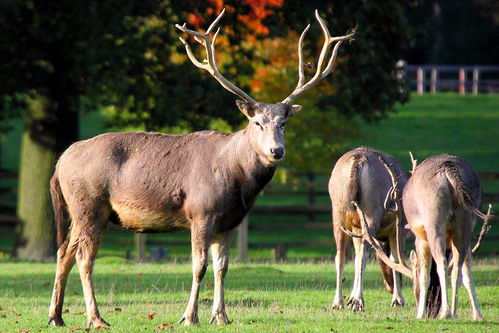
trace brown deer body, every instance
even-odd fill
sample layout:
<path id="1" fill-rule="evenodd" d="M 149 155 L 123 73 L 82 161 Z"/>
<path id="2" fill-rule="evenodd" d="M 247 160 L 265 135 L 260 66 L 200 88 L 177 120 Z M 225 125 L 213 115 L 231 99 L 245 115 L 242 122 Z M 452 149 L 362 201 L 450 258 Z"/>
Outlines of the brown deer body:
<path id="1" fill-rule="evenodd" d="M 402 198 L 404 211 L 409 228 L 414 234 L 416 251 L 411 251 L 411 269 L 406 265 L 404 259 L 399 263 L 394 263 L 387 257 L 376 238 L 369 230 L 361 209 L 357 206 L 363 226 L 362 235 L 376 250 L 382 260 L 393 269 L 401 272 L 412 280 L 417 309 L 417 318 L 425 318 L 434 316 L 431 302 L 440 311 L 440 318 L 457 317 L 457 290 L 461 280 L 469 295 L 473 320 L 479 320 L 483 318 L 479 308 L 471 272 L 471 255 L 477 251 L 490 227 L 488 221 L 491 216 L 491 205 L 486 215 L 479 210 L 482 201 L 480 184 L 478 177 L 470 165 L 464 159 L 451 155 L 443 154 L 428 158 L 415 168 L 404 189 Z M 484 222 L 476 245 L 471 248 L 471 235 L 477 216 L 483 218 Z M 432 265 L 436 266 L 438 282 L 433 281 L 432 286 L 441 288 L 428 300 L 428 295 Z M 450 309 L 448 304 L 447 279 L 449 267 L 452 267 L 451 280 L 452 292 Z M 449 264 L 446 254 L 448 250 L 452 251 L 452 260 Z"/>
<path id="2" fill-rule="evenodd" d="M 477 216 L 488 218 L 479 209 L 482 202 L 481 186 L 478 177 L 472 168 L 465 160 L 451 155 L 443 154 L 428 158 L 419 165 L 405 187 L 403 197 L 403 205 L 409 227 L 416 237 L 416 249 L 417 257 L 413 256 L 412 260 L 416 266 L 414 287 L 418 306 L 417 318 L 427 317 L 427 295 L 429 284 L 429 274 L 433 260 L 436 265 L 441 290 L 440 313 L 440 318 L 456 317 L 457 311 L 457 290 L 461 280 L 469 295 L 474 320 L 482 319 L 476 296 L 471 270 L 471 237 Z M 451 276 L 452 293 L 450 310 L 448 303 L 447 286 L 448 264 L 446 256 L 446 250 L 452 250 L 453 265 Z"/>
<path id="3" fill-rule="evenodd" d="M 338 160 L 332 172 L 328 185 L 332 206 L 333 229 L 336 245 L 336 255 L 335 259 L 336 271 L 336 291 L 333 303 L 333 308 L 338 309 L 343 307 L 342 287 L 343 283 L 343 272 L 345 260 L 345 253 L 350 232 L 360 232 L 362 228 L 355 206 L 352 205 L 352 201 L 356 201 L 365 213 L 368 228 L 378 238 L 386 242 L 387 246 L 395 261 L 399 261 L 397 246 L 395 217 L 391 211 L 387 209 L 385 205 L 393 205 L 393 199 L 386 198 L 392 183 L 390 176 L 380 162 L 380 157 L 387 162 L 402 187 L 408 179 L 406 173 L 398 162 L 390 156 L 369 148 L 361 147 L 348 152 Z M 363 310 L 364 306 L 363 289 L 363 281 L 368 252 L 368 242 L 362 239 L 354 237 L 353 241 L 355 249 L 355 276 L 351 293 L 347 305 L 355 311 Z M 385 278 L 385 284 L 392 293 L 392 306 L 403 306 L 405 302 L 402 293 L 400 277 L 397 272 L 387 268 L 384 264 L 380 262 Z M 396 195 L 400 197 L 399 191 Z"/>
<path id="4" fill-rule="evenodd" d="M 301 106 L 291 104 L 294 100 L 330 73 L 341 41 L 352 38 L 353 33 L 340 37 L 332 37 L 316 10 L 316 16 L 326 37 L 315 77 L 304 83 L 302 44 L 308 26 L 302 34 L 297 48 L 300 56 L 298 85 L 291 95 L 280 103 L 272 104 L 257 102 L 222 76 L 217 68 L 214 51 L 217 30 L 211 40 L 211 33 L 223 15 L 223 11 L 204 34 L 177 25 L 178 29 L 193 36 L 206 49 L 207 61 L 197 61 L 186 41 L 181 38 L 190 60 L 198 67 L 210 72 L 222 86 L 241 98 L 236 104 L 249 121 L 245 129 L 231 134 L 209 131 L 205 131 L 184 135 L 168 135 L 156 133 L 109 133 L 75 143 L 61 155 L 51 182 L 51 189 L 58 231 L 57 269 L 51 305 L 49 311 L 49 323 L 63 326 L 62 309 L 67 277 L 73 265 L 77 262 L 84 293 L 88 322 L 96 327 L 108 325 L 99 314 L 92 284 L 92 273 L 101 235 L 109 219 L 129 230 L 137 232 L 171 232 L 184 229 L 191 230 L 193 280 L 189 301 L 180 322 L 190 325 L 199 323 L 197 306 L 200 284 L 206 272 L 209 247 L 212 253 L 215 279 L 211 322 L 228 323 L 224 300 L 224 278 L 228 268 L 229 233 L 239 224 L 252 205 L 256 196 L 272 177 L 278 162 L 284 155 L 284 131 L 285 121 L 300 111 Z M 65 235 L 65 209 L 69 212 L 71 223 L 70 231 Z M 327 65 L 323 68 L 326 53 L 336 41 Z"/>

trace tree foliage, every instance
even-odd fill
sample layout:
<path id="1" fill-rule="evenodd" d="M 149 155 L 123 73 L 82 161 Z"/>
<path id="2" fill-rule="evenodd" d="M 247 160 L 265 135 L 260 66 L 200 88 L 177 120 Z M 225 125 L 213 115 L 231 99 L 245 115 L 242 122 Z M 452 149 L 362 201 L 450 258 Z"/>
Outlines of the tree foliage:
<path id="1" fill-rule="evenodd" d="M 410 63 L 425 64 L 496 64 L 499 58 L 499 17 L 497 17 L 499 8 L 497 1 L 489 0 L 478 1 L 474 0 L 420 0 L 417 5 L 409 13 L 408 18 L 417 31 L 416 43 L 407 54 L 406 58 Z"/>

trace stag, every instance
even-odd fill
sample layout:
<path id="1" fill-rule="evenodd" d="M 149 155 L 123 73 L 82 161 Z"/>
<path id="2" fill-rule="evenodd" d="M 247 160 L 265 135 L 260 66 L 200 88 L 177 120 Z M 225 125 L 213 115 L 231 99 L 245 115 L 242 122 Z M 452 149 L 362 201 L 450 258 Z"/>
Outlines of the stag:
<path id="1" fill-rule="evenodd" d="M 432 265 L 436 265 L 440 299 L 429 301 L 437 304 L 440 311 L 440 318 L 455 318 L 457 313 L 458 289 L 461 280 L 469 295 L 473 320 L 483 319 L 477 300 L 471 269 L 471 255 L 477 252 L 485 235 L 490 228 L 488 220 L 492 217 L 490 204 L 487 214 L 483 214 L 479 208 L 482 202 L 481 188 L 478 177 L 470 165 L 463 159 L 452 155 L 442 154 L 427 159 L 417 166 L 405 186 L 402 199 L 403 207 L 409 228 L 415 235 L 415 251 L 410 252 L 411 269 L 403 260 L 399 263 L 394 263 L 384 253 L 378 241 L 370 231 L 361 208 L 357 206 L 363 228 L 361 237 L 369 241 L 386 264 L 412 279 L 417 309 L 417 318 L 424 318 L 432 316 L 428 303 L 429 277 Z M 471 248 L 471 235 L 477 217 L 483 218 L 484 222 L 476 245 Z M 451 268 L 451 305 L 449 310 L 447 288 L 447 274 Z M 447 250 L 451 250 L 452 258 L 450 264 L 446 255 Z"/>
<path id="2" fill-rule="evenodd" d="M 345 153 L 337 162 L 333 169 L 329 182 L 329 192 L 332 204 L 333 231 L 336 244 L 336 255 L 335 259 L 336 271 L 336 291 L 333 303 L 333 309 L 340 309 L 344 307 L 342 292 L 345 252 L 349 237 L 362 230 L 359 216 L 352 201 L 356 201 L 365 213 L 368 228 L 379 239 L 385 242 L 387 247 L 396 263 L 400 260 L 400 249 L 396 237 L 402 230 L 396 230 L 395 215 L 391 208 L 396 203 L 400 196 L 399 192 L 393 190 L 391 179 L 379 162 L 380 158 L 389 163 L 389 167 L 402 187 L 408 179 L 407 174 L 399 163 L 392 157 L 370 148 L 361 147 Z M 350 296 L 347 302 L 347 306 L 356 312 L 364 309 L 363 286 L 364 272 L 368 254 L 368 242 L 354 236 L 353 241 L 355 249 L 355 276 Z M 393 294 L 391 306 L 404 306 L 405 302 L 402 293 L 400 274 L 388 268 L 384 263 L 380 261 L 386 287 Z M 389 196 L 385 195 L 390 192 Z"/>
<path id="3" fill-rule="evenodd" d="M 285 122 L 301 110 L 301 105 L 293 105 L 293 101 L 314 86 L 331 72 L 341 42 L 353 38 L 354 31 L 339 37 L 331 37 L 325 23 L 316 10 L 315 15 L 325 35 L 325 41 L 321 51 L 315 75 L 305 84 L 302 44 L 310 25 L 305 28 L 298 42 L 299 66 L 299 81 L 294 91 L 281 102 L 274 104 L 258 102 L 225 78 L 218 70 L 215 58 L 215 43 L 220 27 L 212 34 L 225 12 L 223 10 L 204 34 L 189 29 L 184 25 L 175 25 L 179 30 L 190 35 L 205 48 L 207 58 L 204 62 L 197 59 L 186 40 L 180 38 L 190 59 L 195 66 L 207 71 L 225 88 L 240 98 L 236 103 L 239 109 L 248 119 L 248 125 L 243 130 L 233 133 L 204 131 L 183 135 L 138 132 L 134 133 L 107 133 L 73 144 L 61 155 L 50 183 L 58 235 L 57 267 L 52 299 L 49 311 L 49 324 L 63 325 L 62 312 L 64 293 L 68 274 L 75 262 L 78 266 L 85 299 L 88 324 L 97 327 L 110 325 L 100 316 L 92 283 L 92 271 L 101 236 L 109 220 L 128 230 L 138 232 L 172 232 L 190 229 L 192 253 L 192 287 L 186 309 L 179 322 L 189 325 L 198 324 L 198 297 L 200 284 L 206 272 L 209 247 L 212 254 L 214 270 L 214 298 L 210 323 L 228 323 L 224 300 L 224 278 L 228 269 L 228 250 L 231 231 L 239 224 L 252 206 L 256 196 L 271 179 L 278 163 L 285 155 L 284 142 Z M 65 209 L 70 213 L 71 225 L 67 233 L 65 224 Z M 334 43 L 331 55 L 327 55 Z"/>

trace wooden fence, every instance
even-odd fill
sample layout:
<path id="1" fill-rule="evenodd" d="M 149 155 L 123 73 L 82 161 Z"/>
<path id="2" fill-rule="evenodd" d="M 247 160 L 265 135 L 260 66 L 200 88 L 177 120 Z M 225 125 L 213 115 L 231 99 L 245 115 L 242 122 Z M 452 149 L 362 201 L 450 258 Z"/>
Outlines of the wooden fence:
<path id="1" fill-rule="evenodd" d="M 301 215 L 304 219 L 300 222 L 291 224 L 287 222 L 255 223 L 250 225 L 247 215 L 237 230 L 237 246 L 240 261 L 245 262 L 249 259 L 247 251 L 251 248 L 270 248 L 273 260 L 277 261 L 285 259 L 289 248 L 332 246 L 332 240 L 326 242 L 313 240 L 290 241 L 285 239 L 278 242 L 249 242 L 249 235 L 251 231 L 281 231 L 288 230 L 292 224 L 293 230 L 331 230 L 331 221 L 329 216 L 331 209 L 329 203 L 318 203 L 318 198 L 328 196 L 327 189 L 327 182 L 317 182 L 314 176 L 309 175 L 305 181 L 293 188 L 277 188 L 271 185 L 264 190 L 264 195 L 269 196 L 277 195 L 284 196 L 304 196 L 308 199 L 305 205 L 270 206 L 255 206 L 249 213 L 252 218 L 261 215 L 273 215 L 282 216 Z M 146 246 L 152 246 L 174 245 L 191 246 L 187 241 L 169 241 L 165 244 L 147 240 L 146 234 L 135 234 L 135 246 L 137 253 L 137 260 L 146 261 Z M 15 227 L 17 221 L 12 211 L 5 214 L 0 201 L 0 226 L 9 227 Z M 499 173 L 479 173 L 480 181 L 499 180 Z M 492 202 L 499 203 L 499 193 L 484 193 L 484 203 Z M 0 180 L 5 179 L 15 180 L 18 176 L 14 173 L 0 172 Z M 320 215 L 328 215 L 327 221 L 316 221 L 316 217 Z M 499 240 L 496 236 L 488 239 Z"/>
<path id="2" fill-rule="evenodd" d="M 438 92 L 449 91 L 459 92 L 462 95 L 469 93 L 476 95 L 480 93 L 499 93 L 499 66 L 485 66 L 481 65 L 473 66 L 466 65 L 460 66 L 438 65 L 410 65 L 399 63 L 400 70 L 399 74 L 399 78 L 404 79 L 408 82 L 410 91 L 415 91 L 420 95 L 428 92 L 434 94 Z"/>

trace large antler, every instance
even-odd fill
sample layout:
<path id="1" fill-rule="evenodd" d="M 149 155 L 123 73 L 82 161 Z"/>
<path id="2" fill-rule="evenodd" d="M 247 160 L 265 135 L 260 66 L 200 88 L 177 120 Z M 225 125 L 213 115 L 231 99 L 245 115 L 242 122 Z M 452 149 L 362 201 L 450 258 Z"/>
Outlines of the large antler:
<path id="1" fill-rule="evenodd" d="M 303 51 L 302 46 L 304 38 L 310 27 L 310 24 L 305 28 L 300 37 L 298 45 L 299 67 L 299 78 L 298 83 L 295 89 L 287 98 L 282 101 L 283 104 L 291 105 L 295 99 L 302 95 L 307 90 L 316 85 L 319 81 L 327 76 L 331 71 L 335 61 L 339 47 L 344 40 L 351 39 L 355 34 L 355 28 L 348 35 L 337 37 L 331 37 L 328 29 L 325 23 L 320 16 L 316 9 L 315 14 L 316 18 L 322 29 L 325 37 L 325 41 L 321 52 L 319 58 L 315 75 L 305 84 Z M 336 42 L 326 67 L 322 69 L 324 62 L 331 45 Z"/>
<path id="2" fill-rule="evenodd" d="M 390 176 L 391 181 L 392 185 L 388 192 L 384 202 L 384 208 L 391 211 L 395 215 L 396 223 L 396 248 L 398 257 L 402 262 L 404 261 L 401 232 L 402 232 L 401 220 L 402 214 L 400 208 L 401 207 L 400 200 L 398 193 L 398 183 L 392 169 L 389 166 L 385 160 L 380 156 L 379 159 L 387 171 Z M 393 208 L 388 207 L 388 202 L 390 198 L 393 203 Z"/>
<path id="3" fill-rule="evenodd" d="M 369 242 L 371 246 L 375 249 L 380 259 L 384 262 L 391 268 L 407 276 L 412 280 L 413 278 L 412 270 L 408 267 L 406 265 L 403 257 L 400 257 L 400 263 L 396 263 L 391 260 L 386 254 L 383 250 L 378 240 L 370 233 L 365 217 L 364 213 L 356 201 L 352 201 L 352 203 L 356 208 L 360 221 L 362 228 L 362 237 Z M 399 221 L 397 218 L 397 224 Z M 353 235 L 356 237 L 358 235 Z"/>
<path id="4" fill-rule="evenodd" d="M 204 46 L 208 57 L 202 62 L 196 58 L 186 40 L 181 37 L 178 37 L 184 45 L 189 58 L 196 67 L 206 70 L 226 89 L 239 97 L 252 106 L 255 106 L 259 103 L 252 98 L 238 87 L 226 79 L 218 70 L 215 57 L 215 44 L 217 36 L 220 30 L 219 26 L 215 33 L 212 40 L 210 40 L 210 35 L 213 30 L 221 19 L 225 12 L 225 8 L 222 11 L 204 34 L 187 28 L 185 22 L 182 26 L 178 24 L 175 25 L 178 29 L 193 36 L 195 40 Z"/>

